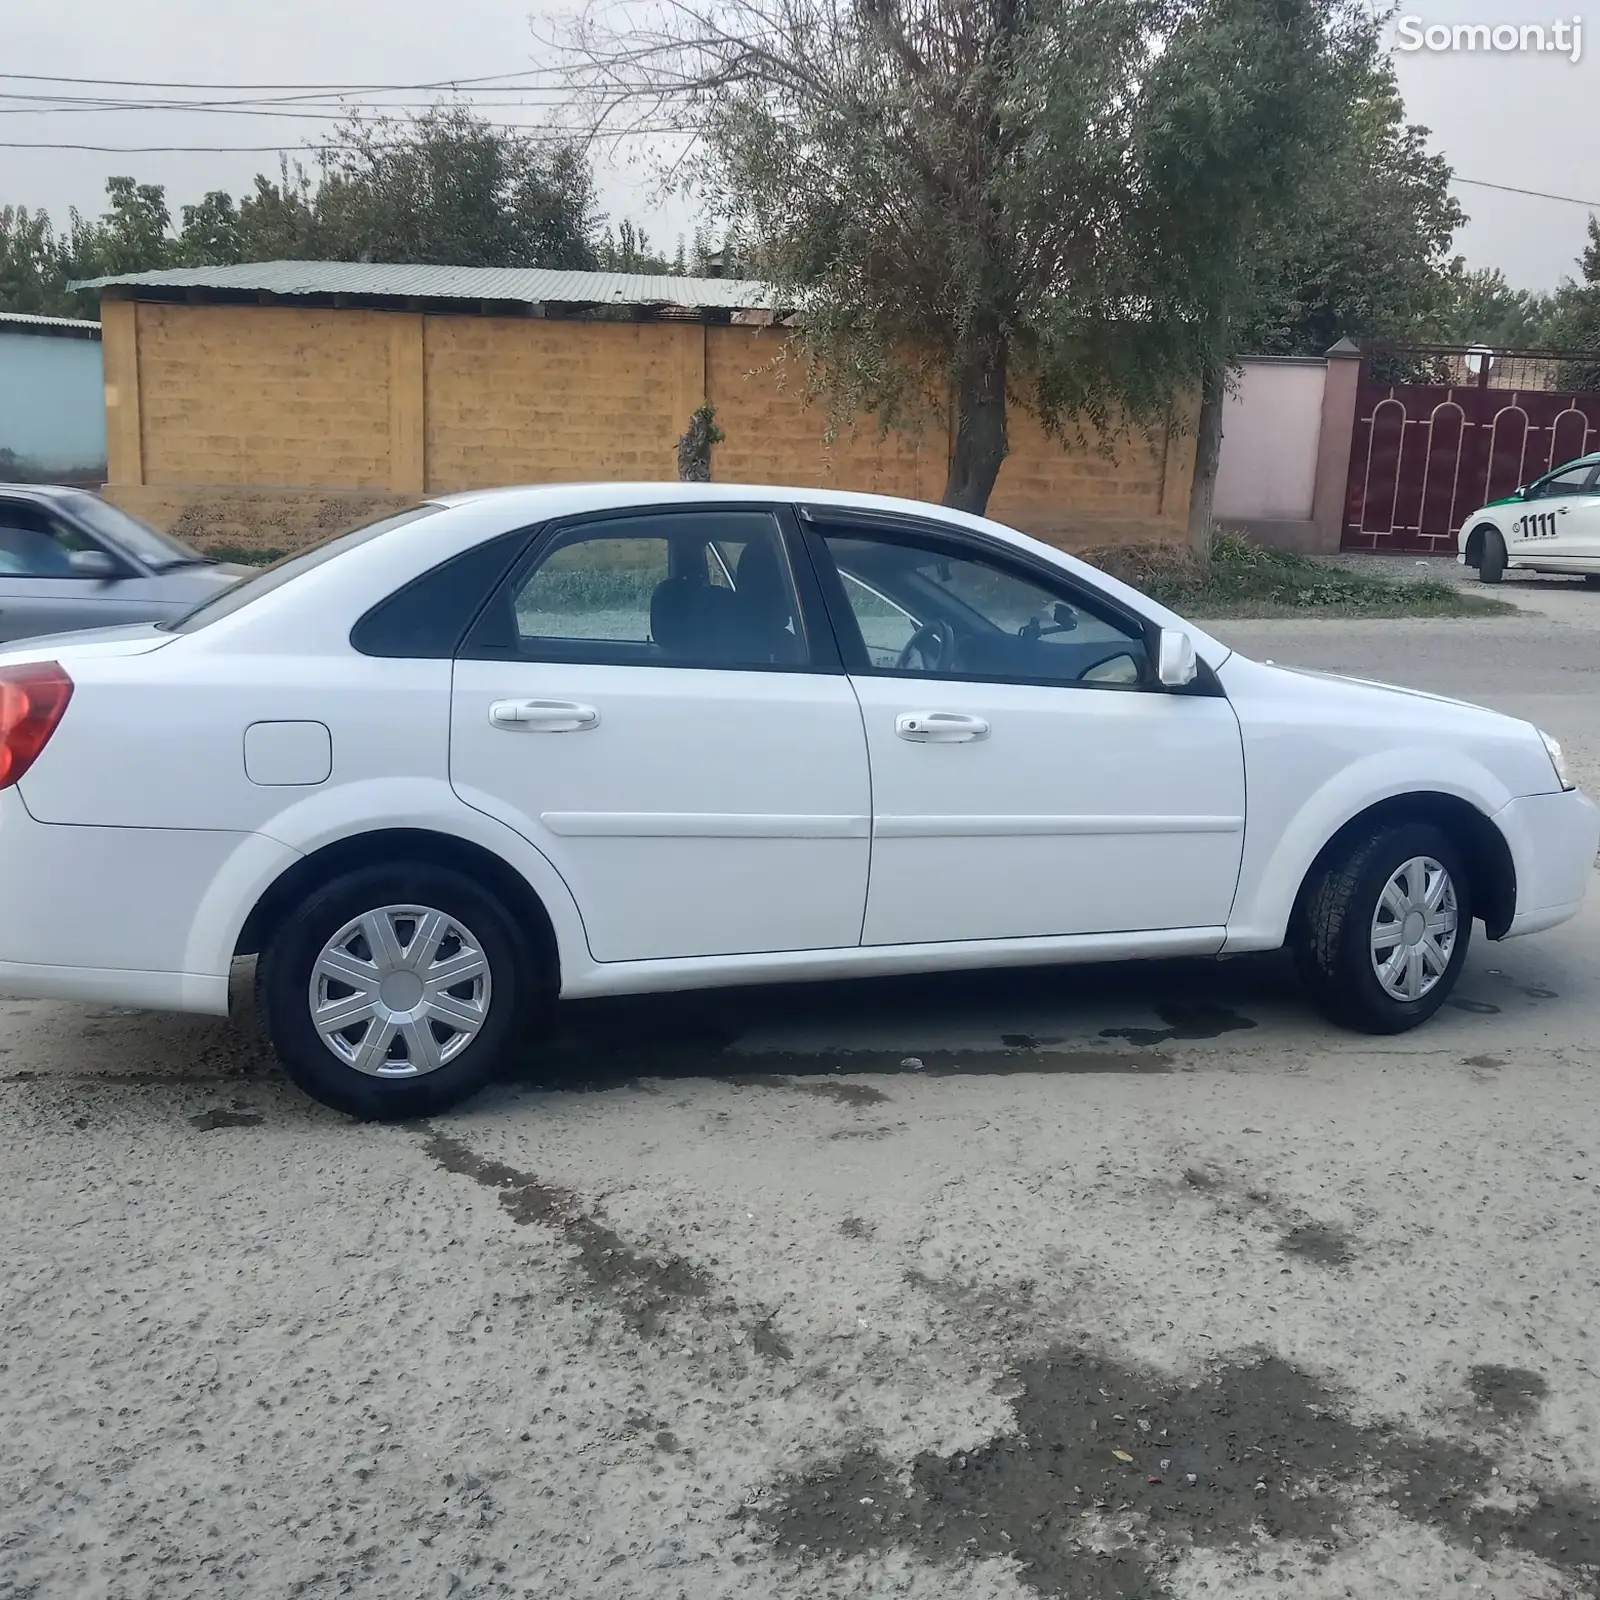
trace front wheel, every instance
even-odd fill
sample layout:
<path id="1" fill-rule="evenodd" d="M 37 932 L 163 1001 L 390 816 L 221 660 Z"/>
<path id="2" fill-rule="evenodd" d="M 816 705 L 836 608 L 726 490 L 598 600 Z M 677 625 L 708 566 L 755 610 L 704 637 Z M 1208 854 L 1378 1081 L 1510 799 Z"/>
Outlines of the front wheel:
<path id="1" fill-rule="evenodd" d="M 1440 1008 L 1455 986 L 1469 946 L 1472 916 L 1470 887 L 1460 855 L 1447 835 L 1432 823 L 1382 824 L 1354 841 L 1324 866 L 1306 887 L 1290 940 L 1298 969 L 1319 1009 L 1339 1023 L 1372 1034 L 1395 1034 L 1419 1025 Z"/>
<path id="2" fill-rule="evenodd" d="M 529 946 L 498 899 L 461 873 L 424 863 L 398 863 L 354 870 L 312 893 L 289 915 L 263 953 L 257 970 L 260 1007 L 271 1041 L 290 1078 L 315 1100 L 367 1120 L 392 1120 L 437 1114 L 489 1082 L 503 1066 L 527 1023 L 536 986 Z"/>
<path id="3" fill-rule="evenodd" d="M 1496 584 L 1501 581 L 1507 565 L 1507 551 L 1502 535 L 1495 528 L 1488 528 L 1483 531 L 1478 568 L 1478 574 L 1481 581 L 1488 584 Z"/>

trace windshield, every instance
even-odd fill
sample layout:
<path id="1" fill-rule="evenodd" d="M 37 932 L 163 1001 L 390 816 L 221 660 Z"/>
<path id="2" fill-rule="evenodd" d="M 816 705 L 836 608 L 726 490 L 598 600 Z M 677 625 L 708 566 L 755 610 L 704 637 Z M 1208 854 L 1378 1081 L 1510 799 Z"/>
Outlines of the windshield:
<path id="1" fill-rule="evenodd" d="M 316 547 L 284 558 L 247 579 L 219 591 L 171 623 L 161 625 L 168 631 L 179 633 L 192 632 L 219 620 L 350 549 L 393 529 L 443 508 L 433 503 L 410 509 L 348 532 Z"/>
<path id="2" fill-rule="evenodd" d="M 76 518 L 95 533 L 110 540 L 141 564 L 158 571 L 204 562 L 206 558 L 181 541 L 159 531 L 95 495 L 85 492 L 78 492 L 65 497 L 67 507 Z"/>

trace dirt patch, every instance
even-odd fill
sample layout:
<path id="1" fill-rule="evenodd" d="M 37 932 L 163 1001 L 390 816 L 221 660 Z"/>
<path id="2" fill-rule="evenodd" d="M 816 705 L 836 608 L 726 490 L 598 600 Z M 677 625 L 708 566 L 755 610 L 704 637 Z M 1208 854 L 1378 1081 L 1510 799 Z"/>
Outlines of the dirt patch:
<path id="1" fill-rule="evenodd" d="M 1470 1390 L 1476 1400 L 1506 1418 L 1526 1417 L 1534 1413 L 1548 1393 L 1548 1385 L 1543 1377 L 1531 1370 L 1491 1364 L 1473 1366 L 1468 1374 Z"/>
<path id="2" fill-rule="evenodd" d="M 1325 1541 L 1342 1528 L 1356 1499 L 1368 1495 L 1469 1551 L 1485 1554 L 1503 1543 L 1586 1577 L 1600 1558 L 1600 1502 L 1564 1491 L 1535 1491 L 1513 1510 L 1484 1507 L 1479 1498 L 1495 1483 L 1492 1460 L 1479 1450 L 1384 1425 L 1358 1426 L 1321 1382 L 1278 1358 L 1225 1366 L 1189 1387 L 1085 1352 L 1065 1348 L 1017 1365 L 1016 1431 L 970 1452 L 917 1457 L 906 1476 L 899 1464 L 869 1450 L 786 1484 L 754 1514 L 781 1548 L 848 1557 L 899 1546 L 938 1564 L 999 1555 L 1016 1558 L 1021 1580 L 1042 1594 L 1070 1594 L 1077 1600 L 1140 1600 L 1169 1594 L 1163 1567 L 1185 1548 L 1256 1544 L 1264 1540 Z M 1109 1523 L 1125 1531 L 1121 1538 L 1090 1537 Z"/>
<path id="3" fill-rule="evenodd" d="M 862 1240 L 871 1238 L 875 1232 L 874 1225 L 862 1218 L 852 1216 L 844 1219 L 839 1225 L 839 1231 L 847 1238 Z"/>
<path id="4" fill-rule="evenodd" d="M 423 1149 L 445 1171 L 466 1176 L 498 1193 L 500 1204 L 516 1225 L 537 1223 L 558 1230 L 576 1250 L 577 1264 L 592 1287 L 621 1308 L 628 1323 L 646 1338 L 660 1333 L 666 1314 L 683 1302 L 706 1297 L 713 1286 L 710 1277 L 679 1256 L 658 1257 L 637 1248 L 587 1213 L 572 1192 L 541 1182 L 502 1163 L 476 1154 L 454 1137 L 436 1129 L 428 1129 Z"/>
<path id="5" fill-rule="evenodd" d="M 1324 1267 L 1334 1267 L 1348 1264 L 1356 1255 L 1350 1240 L 1340 1229 L 1324 1224 L 1308 1223 L 1291 1227 L 1280 1240 L 1279 1247 L 1284 1252 Z"/>
<path id="6" fill-rule="evenodd" d="M 1167 1026 L 1161 1029 L 1127 1028 L 1102 1030 L 1101 1037 L 1122 1039 L 1137 1046 L 1152 1046 L 1174 1041 L 1210 1040 L 1232 1032 L 1257 1028 L 1257 1022 L 1227 1008 L 1206 1002 L 1183 1003 L 1171 1002 L 1156 1006 L 1156 1013 Z"/>
<path id="7" fill-rule="evenodd" d="M 264 1122 L 262 1114 L 218 1108 L 213 1108 L 189 1117 L 190 1126 L 200 1131 L 214 1131 L 222 1129 L 257 1126 Z"/>
<path id="8" fill-rule="evenodd" d="M 804 1082 L 782 1085 L 843 1104 L 857 1107 L 888 1102 L 890 1097 L 880 1090 L 870 1085 L 839 1082 Z"/>

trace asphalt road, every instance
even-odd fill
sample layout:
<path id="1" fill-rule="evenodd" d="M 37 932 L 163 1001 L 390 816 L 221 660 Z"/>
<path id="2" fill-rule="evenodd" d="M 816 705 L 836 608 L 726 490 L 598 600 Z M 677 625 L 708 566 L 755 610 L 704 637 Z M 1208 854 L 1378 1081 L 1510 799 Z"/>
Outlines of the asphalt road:
<path id="1" fill-rule="evenodd" d="M 309 1104 L 279 1080 L 245 1026 L 18 1002 L 0 1006 L 0 1597 L 202 1596 L 921 1597 L 1518 1597 L 1593 1594 L 1600 1550 L 1600 1387 L 1594 1368 L 1600 1169 L 1598 902 L 1569 928 L 1473 954 L 1456 1002 L 1419 1034 L 1378 1042 L 1336 1033 L 1306 1014 L 1277 959 L 873 983 L 573 1008 L 543 1069 L 425 1127 L 363 1128 Z M 1252 653 L 1411 683 L 1532 714 L 1569 743 L 1600 790 L 1600 595 L 1563 593 L 1532 614 L 1483 622 L 1217 626 Z"/>

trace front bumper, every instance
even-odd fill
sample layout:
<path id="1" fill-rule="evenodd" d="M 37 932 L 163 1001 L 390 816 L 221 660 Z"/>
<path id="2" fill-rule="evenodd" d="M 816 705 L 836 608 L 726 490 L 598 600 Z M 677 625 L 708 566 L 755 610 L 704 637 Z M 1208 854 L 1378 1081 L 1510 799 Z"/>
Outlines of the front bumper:
<path id="1" fill-rule="evenodd" d="M 1513 799 L 1494 819 L 1511 847 L 1517 882 L 1516 912 L 1504 938 L 1542 931 L 1571 918 L 1579 910 L 1595 868 L 1600 842 L 1600 810 L 1579 790 Z"/>

